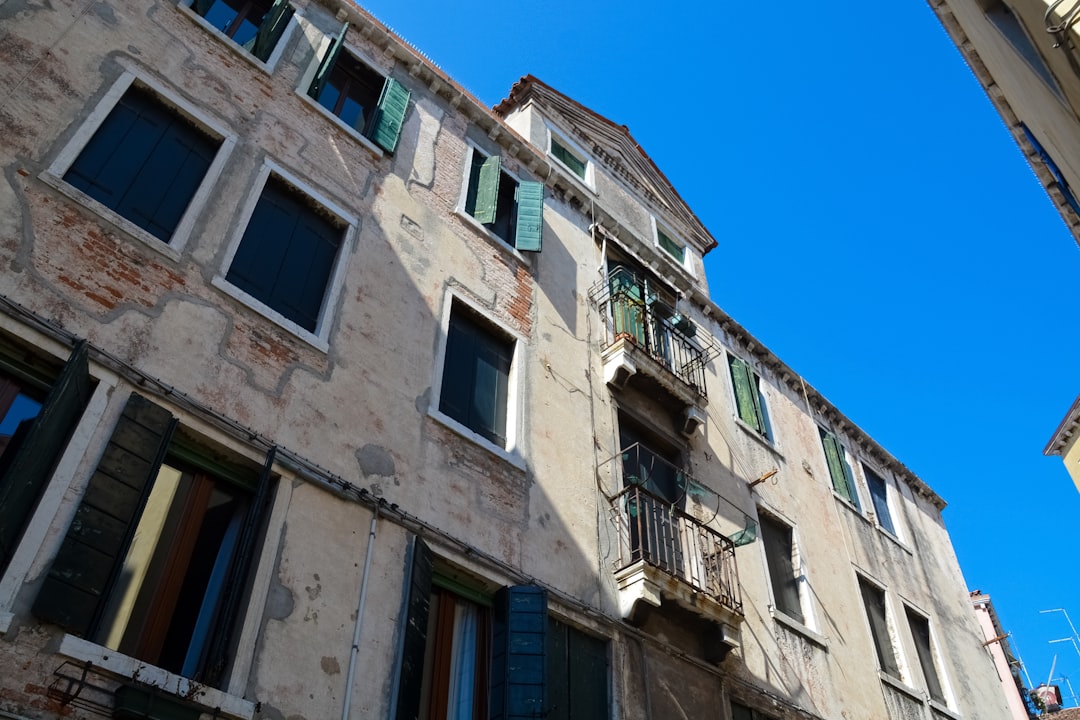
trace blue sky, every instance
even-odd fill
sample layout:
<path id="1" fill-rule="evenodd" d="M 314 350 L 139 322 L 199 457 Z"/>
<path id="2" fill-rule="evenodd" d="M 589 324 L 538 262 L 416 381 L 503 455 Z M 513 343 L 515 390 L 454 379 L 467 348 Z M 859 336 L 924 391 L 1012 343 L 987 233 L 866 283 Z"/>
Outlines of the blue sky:
<path id="1" fill-rule="evenodd" d="M 1071 633 L 1062 613 L 1039 614 L 1041 609 L 1064 608 L 1080 624 L 1080 582 L 1075 571 L 1075 524 L 1080 517 L 1080 499 L 1059 458 L 1045 458 L 1041 451 L 1080 389 L 1075 303 L 1080 251 L 973 76 L 925 2 L 890 4 L 887 15 L 854 14 L 848 4 L 665 3 L 659 13 L 655 3 L 551 0 L 541 4 L 370 0 L 362 4 L 490 106 L 501 100 L 517 78 L 530 73 L 631 131 L 720 243 L 706 260 L 713 299 L 949 502 L 945 516 L 968 586 L 988 592 L 1036 684 L 1047 679 L 1056 652 L 1057 676 L 1066 675 L 1080 693 L 1080 658 L 1069 643 L 1049 643 Z"/>

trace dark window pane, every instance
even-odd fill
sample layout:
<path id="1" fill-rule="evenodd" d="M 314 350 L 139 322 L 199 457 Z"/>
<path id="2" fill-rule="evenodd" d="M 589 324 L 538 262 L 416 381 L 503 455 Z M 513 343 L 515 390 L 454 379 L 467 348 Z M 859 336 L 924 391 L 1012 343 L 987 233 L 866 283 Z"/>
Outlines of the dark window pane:
<path id="1" fill-rule="evenodd" d="M 440 399 L 440 411 L 498 445 L 506 447 L 506 410 L 508 399 L 508 378 L 513 352 L 513 342 L 498 337 L 494 331 L 466 311 L 456 306 L 452 311 L 445 352 L 442 389 Z"/>
<path id="2" fill-rule="evenodd" d="M 798 582 L 793 561 L 793 544 L 791 528 L 763 514 L 760 518 L 760 531 L 762 535 L 773 592 L 777 608 L 788 616 L 800 622 L 804 622 L 800 601 Z"/>
<path id="3" fill-rule="evenodd" d="M 873 641 L 881 670 L 894 677 L 899 678 L 899 671 L 893 646 L 888 629 L 886 604 L 884 592 L 860 579 L 860 589 L 867 614 Z"/>
<path id="4" fill-rule="evenodd" d="M 864 467 L 874 508 L 878 523 L 882 528 L 895 535 L 895 527 L 889 509 L 887 497 L 887 486 L 885 480 L 868 468 Z"/>
<path id="5" fill-rule="evenodd" d="M 315 332 L 325 295 L 342 237 L 342 229 L 314 208 L 307 199 L 278 179 L 272 178 L 267 181 L 225 279 L 305 329 Z"/>
<path id="6" fill-rule="evenodd" d="M 150 93 L 137 89 L 130 89 L 115 107 L 66 173 L 64 179 L 70 184 L 163 241 L 168 242 L 207 171 L 220 143 L 161 104 Z"/>
<path id="7" fill-rule="evenodd" d="M 906 612 L 908 622 L 919 659 L 928 691 L 932 699 L 944 704 L 946 702 L 934 660 L 931 643 L 929 623 L 927 619 L 908 608 Z"/>

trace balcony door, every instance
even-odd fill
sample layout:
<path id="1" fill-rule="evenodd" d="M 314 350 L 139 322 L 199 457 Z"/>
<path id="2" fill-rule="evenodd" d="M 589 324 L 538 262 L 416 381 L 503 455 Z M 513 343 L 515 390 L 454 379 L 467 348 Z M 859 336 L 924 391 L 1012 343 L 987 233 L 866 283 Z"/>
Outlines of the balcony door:
<path id="1" fill-rule="evenodd" d="M 643 560 L 677 576 L 681 576 L 684 560 L 677 513 L 685 503 L 685 490 L 679 450 L 620 416 L 620 442 L 622 453 L 623 485 L 627 489 L 624 518 L 629 527 L 630 555 L 633 562 Z"/>

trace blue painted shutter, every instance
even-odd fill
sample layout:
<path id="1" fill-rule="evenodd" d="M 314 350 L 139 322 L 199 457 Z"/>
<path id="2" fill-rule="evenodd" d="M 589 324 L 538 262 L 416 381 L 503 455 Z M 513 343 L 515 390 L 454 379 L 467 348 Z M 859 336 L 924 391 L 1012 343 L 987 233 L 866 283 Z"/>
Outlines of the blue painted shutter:
<path id="1" fill-rule="evenodd" d="M 523 720 L 543 717 L 546 710 L 545 698 L 547 665 L 546 656 L 547 602 L 546 590 L 533 586 L 514 586 L 502 588 L 495 596 L 493 622 L 489 720 Z"/>
<path id="2" fill-rule="evenodd" d="M 317 70 L 308 90 L 308 95 L 314 99 L 318 99 L 330 73 L 342 48 L 349 25 L 349 23 L 345 22 L 336 38 L 331 43 L 320 62 Z"/>
<path id="3" fill-rule="evenodd" d="M 472 214 L 477 221 L 484 224 L 494 223 L 496 216 L 499 183 L 501 175 L 501 157 L 496 155 L 484 158 L 477 169 L 475 163 L 473 172 L 478 173 L 478 180 L 476 193 L 475 206 Z"/>
<path id="4" fill-rule="evenodd" d="M 519 250 L 525 251 L 540 252 L 542 241 L 544 186 L 542 182 L 520 182 L 517 189 L 517 221 L 515 239 L 515 247 Z"/>
<path id="5" fill-rule="evenodd" d="M 406 611 L 399 676 L 395 720 L 417 720 L 420 715 L 420 705 L 427 640 L 433 570 L 433 560 L 430 548 L 418 537 L 414 537 L 405 604 Z"/>
<path id="6" fill-rule="evenodd" d="M 111 590 L 119 575 L 128 546 L 176 425 L 176 420 L 168 411 L 137 394 L 132 393 L 119 420 L 33 606 L 34 614 L 79 636 L 88 636 L 95 630 Z"/>
<path id="7" fill-rule="evenodd" d="M 263 469 L 247 510 L 240 536 L 237 542 L 236 557 L 228 571 L 218 618 L 212 634 L 211 644 L 203 664 L 204 670 L 195 678 L 214 686 L 218 686 L 230 664 L 230 656 L 235 650 L 235 640 L 236 622 L 240 615 L 240 604 L 247 587 L 247 581 L 253 561 L 256 540 L 263 526 L 268 504 L 273 465 L 276 454 L 276 447 L 272 447 L 266 457 Z"/>
<path id="8" fill-rule="evenodd" d="M 79 341 L 75 346 L 64 368 L 50 390 L 17 453 L 0 478 L 0 574 L 5 569 L 57 461 L 89 398 L 91 385 L 88 367 L 86 341 Z"/>
<path id="9" fill-rule="evenodd" d="M 255 37 L 253 46 L 251 50 L 252 54 L 261 61 L 266 62 L 286 29 L 294 11 L 287 0 L 275 0 L 270 10 L 266 13 Z"/>
<path id="10" fill-rule="evenodd" d="M 398 142 L 411 95 L 410 91 L 401 84 L 391 78 L 387 78 L 379 98 L 376 110 L 376 119 L 371 132 L 371 140 L 388 152 L 393 153 Z"/>

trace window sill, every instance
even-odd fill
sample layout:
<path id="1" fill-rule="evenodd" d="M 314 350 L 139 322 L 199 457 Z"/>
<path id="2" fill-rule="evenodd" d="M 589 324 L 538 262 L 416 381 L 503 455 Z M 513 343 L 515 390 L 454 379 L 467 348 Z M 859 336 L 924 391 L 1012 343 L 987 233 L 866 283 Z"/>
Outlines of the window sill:
<path id="1" fill-rule="evenodd" d="M 913 700 L 925 705 L 926 700 L 923 695 L 918 690 L 889 674 L 879 669 L 878 674 L 881 681 L 895 690 L 908 696 Z"/>
<path id="2" fill-rule="evenodd" d="M 942 716 L 956 720 L 960 720 L 961 716 L 942 703 L 936 700 L 930 699 L 929 704 L 934 713 L 942 715 Z"/>
<path id="3" fill-rule="evenodd" d="M 179 262 L 181 255 L 175 247 L 161 240 L 66 182 L 63 178 L 46 170 L 37 176 L 40 180 L 71 200 L 77 203 L 114 227 L 118 231 L 135 239 L 154 251 L 168 258 L 174 262 Z M 177 239 L 175 233 L 172 239 Z"/>
<path id="4" fill-rule="evenodd" d="M 212 278 L 211 284 L 220 291 L 249 308 L 313 348 L 325 354 L 329 351 L 328 341 L 322 337 L 306 330 L 255 298 L 246 293 L 230 283 L 222 276 L 217 275 Z"/>
<path id="5" fill-rule="evenodd" d="M 92 663 L 96 668 L 116 677 L 134 680 L 200 705 L 209 712 L 217 712 L 216 717 L 224 716 L 238 720 L 251 720 L 255 715 L 256 703 L 221 691 L 164 670 L 72 635 L 64 635 L 58 653 L 74 660 Z"/>
<path id="6" fill-rule="evenodd" d="M 273 73 L 285 46 L 290 41 L 295 23 L 296 16 L 300 14 L 298 9 L 294 7 L 294 14 L 266 62 L 261 61 L 227 35 L 207 21 L 191 8 L 191 0 L 181 0 L 177 5 L 178 9 L 206 31 L 213 35 L 233 53 L 257 69 L 269 75 Z"/>
<path id="7" fill-rule="evenodd" d="M 517 452 L 508 450 L 493 443 L 469 428 L 432 407 L 428 411 L 428 416 L 465 439 L 470 441 L 521 471 L 527 470 L 524 459 Z"/>
<path id="8" fill-rule="evenodd" d="M 783 459 L 783 455 L 775 445 L 772 440 L 762 434 L 744 421 L 736 415 L 734 419 L 736 423 L 746 434 L 750 435 L 753 439 L 776 455 L 778 459 Z"/>
<path id="9" fill-rule="evenodd" d="M 913 550 L 905 543 L 895 535 L 882 527 L 875 523 L 875 526 L 879 533 L 895 544 L 909 555 L 914 555 Z"/>
<path id="10" fill-rule="evenodd" d="M 386 154 L 384 150 L 354 128 L 348 125 L 336 115 L 329 111 L 318 102 L 298 87 L 295 92 L 304 102 L 360 144 L 378 158 L 382 158 Z"/>
<path id="11" fill-rule="evenodd" d="M 14 617 L 12 613 L 4 611 L 6 612 L 0 612 L 0 635 L 5 635 L 10 630 Z"/>
<path id="12" fill-rule="evenodd" d="M 493 244 L 502 252 L 515 259 L 528 267 L 530 263 L 529 258 L 524 255 L 511 244 L 497 235 L 482 224 L 476 221 L 474 217 L 460 208 L 456 208 L 454 213 L 478 233 L 487 239 Z"/>
<path id="13" fill-rule="evenodd" d="M 832 493 L 834 498 L 837 502 L 845 507 L 854 514 L 865 521 L 869 522 L 868 518 L 866 518 L 859 507 L 842 495 L 833 490 Z"/>
<path id="14" fill-rule="evenodd" d="M 774 607 L 770 607 L 770 612 L 774 620 L 785 628 L 802 636 L 827 652 L 828 646 L 826 638 L 780 610 Z"/>

